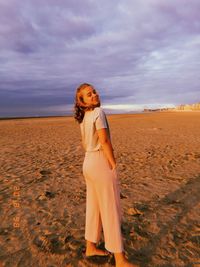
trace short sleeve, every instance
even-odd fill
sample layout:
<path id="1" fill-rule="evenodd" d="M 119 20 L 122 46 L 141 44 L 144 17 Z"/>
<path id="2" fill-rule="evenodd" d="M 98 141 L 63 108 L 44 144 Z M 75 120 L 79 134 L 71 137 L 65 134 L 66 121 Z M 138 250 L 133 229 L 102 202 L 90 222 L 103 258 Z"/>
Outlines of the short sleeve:
<path id="1" fill-rule="evenodd" d="M 103 128 L 107 128 L 107 123 L 106 116 L 102 108 L 98 108 L 96 113 L 95 116 L 95 125 L 97 130 Z"/>

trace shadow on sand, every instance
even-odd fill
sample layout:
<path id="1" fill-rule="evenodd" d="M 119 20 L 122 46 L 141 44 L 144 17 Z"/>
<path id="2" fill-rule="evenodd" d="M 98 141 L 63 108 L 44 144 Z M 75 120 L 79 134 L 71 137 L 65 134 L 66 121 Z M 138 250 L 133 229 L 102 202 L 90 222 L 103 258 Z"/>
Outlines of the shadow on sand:
<path id="1" fill-rule="evenodd" d="M 133 225 L 125 224 L 126 236 L 128 236 L 127 231 L 133 232 L 137 235 L 144 237 L 146 241 L 145 245 L 138 250 L 134 250 L 128 246 L 125 248 L 130 256 L 129 259 L 133 262 L 138 262 L 141 267 L 152 267 L 156 266 L 162 267 L 195 266 L 193 267 L 200 266 L 200 221 L 194 218 L 188 217 L 187 216 L 200 202 L 200 174 L 196 177 L 191 179 L 178 189 L 170 193 L 163 198 L 153 203 L 148 203 L 142 216 L 135 218 Z M 158 231 L 155 233 L 148 231 L 148 227 L 144 224 L 145 220 L 152 217 L 152 212 L 157 220 Z M 153 257 L 157 258 L 159 263 L 155 265 Z M 168 218 L 167 213 L 170 215 L 170 209 L 174 212 Z M 195 234 L 194 228 L 199 229 Z M 134 247 L 134 240 L 131 247 Z M 164 219 L 163 218 L 162 214 L 165 214 Z M 190 243 L 190 247 L 186 245 Z M 200 217 L 200 209 L 199 212 Z M 131 240 L 130 236 L 129 240 Z"/>

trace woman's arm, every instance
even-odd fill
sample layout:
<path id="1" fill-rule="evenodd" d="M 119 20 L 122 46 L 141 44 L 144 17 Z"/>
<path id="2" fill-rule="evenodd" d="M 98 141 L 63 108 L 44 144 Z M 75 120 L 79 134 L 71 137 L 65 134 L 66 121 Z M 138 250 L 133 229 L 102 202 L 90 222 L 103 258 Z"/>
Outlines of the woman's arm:
<path id="1" fill-rule="evenodd" d="M 83 149 L 86 150 L 83 140 L 81 141 Z"/>
<path id="2" fill-rule="evenodd" d="M 100 142 L 104 152 L 108 160 L 108 162 L 110 166 L 112 169 L 116 167 L 116 163 L 113 151 L 113 148 L 110 140 L 108 136 L 105 128 L 102 128 L 98 130 L 97 131 L 99 139 Z"/>

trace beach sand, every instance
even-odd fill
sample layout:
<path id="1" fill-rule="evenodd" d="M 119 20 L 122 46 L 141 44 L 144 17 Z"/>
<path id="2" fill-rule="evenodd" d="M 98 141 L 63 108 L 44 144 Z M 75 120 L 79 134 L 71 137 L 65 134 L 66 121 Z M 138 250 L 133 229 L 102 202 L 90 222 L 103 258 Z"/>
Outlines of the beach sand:
<path id="1" fill-rule="evenodd" d="M 0 266 L 12 267 L 16 266 L 21 267 L 104 266 L 113 266 L 114 262 L 113 255 L 106 259 L 98 257 L 89 260 L 84 257 L 85 242 L 84 237 L 86 190 L 85 182 L 82 172 L 84 153 L 82 146 L 79 126 L 72 117 L 54 117 L 50 118 L 41 118 L 6 120 L 0 121 L 0 202 Z M 200 266 L 200 112 L 153 112 L 140 114 L 107 115 L 116 159 L 118 166 L 118 174 L 121 190 L 121 203 L 123 211 L 123 219 L 122 230 L 126 254 L 131 262 L 146 267 L 165 267 Z M 100 247 L 104 246 L 102 234 Z"/>

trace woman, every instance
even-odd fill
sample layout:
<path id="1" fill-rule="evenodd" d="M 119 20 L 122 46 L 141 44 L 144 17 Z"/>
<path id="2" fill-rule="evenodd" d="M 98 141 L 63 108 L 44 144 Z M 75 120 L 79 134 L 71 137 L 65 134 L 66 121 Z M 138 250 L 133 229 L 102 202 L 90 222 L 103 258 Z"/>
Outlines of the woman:
<path id="1" fill-rule="evenodd" d="M 104 111 L 100 106 L 100 100 L 97 91 L 89 83 L 83 83 L 77 88 L 76 93 L 74 110 L 75 112 L 75 118 L 79 123 L 81 131 L 82 140 L 82 144 L 85 151 L 85 156 L 83 164 L 83 173 L 86 183 L 87 192 L 86 201 L 86 215 L 85 228 L 86 250 L 86 256 L 92 256 L 96 255 L 101 256 L 109 255 L 109 252 L 114 253 L 115 261 L 117 267 L 132 267 L 137 266 L 128 262 L 125 257 L 121 229 L 121 224 L 122 214 L 120 204 L 120 194 L 119 183 L 117 175 L 115 158 L 113 152 L 109 127 Z M 102 229 L 103 229 L 106 251 L 97 248 L 96 246 L 100 239 Z"/>

